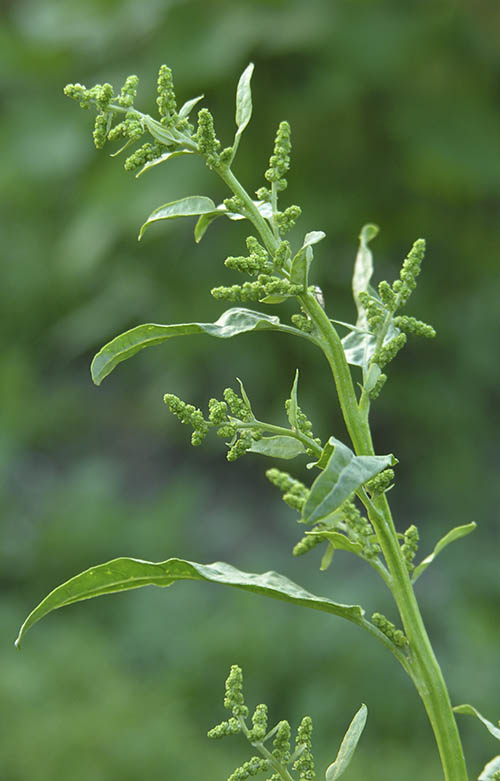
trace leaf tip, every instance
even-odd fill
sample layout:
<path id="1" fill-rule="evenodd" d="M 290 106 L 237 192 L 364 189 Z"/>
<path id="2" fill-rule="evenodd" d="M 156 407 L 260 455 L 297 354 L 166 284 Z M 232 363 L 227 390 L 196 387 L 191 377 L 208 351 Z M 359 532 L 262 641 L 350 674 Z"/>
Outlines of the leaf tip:
<path id="1" fill-rule="evenodd" d="M 378 235 L 379 231 L 379 226 L 373 223 L 366 223 L 362 228 L 359 237 L 360 241 L 367 243 L 374 239 Z"/>

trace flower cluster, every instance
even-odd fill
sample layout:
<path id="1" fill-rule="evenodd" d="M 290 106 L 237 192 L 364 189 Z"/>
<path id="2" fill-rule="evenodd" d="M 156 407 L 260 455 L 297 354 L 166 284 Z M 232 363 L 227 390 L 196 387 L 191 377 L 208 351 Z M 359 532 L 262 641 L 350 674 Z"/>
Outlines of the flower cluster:
<path id="1" fill-rule="evenodd" d="M 266 476 L 270 482 L 281 490 L 283 501 L 298 512 L 302 512 L 304 506 L 311 491 L 303 483 L 297 480 L 287 473 L 279 470 L 276 468 L 272 468 L 266 471 Z"/>
<path id="2" fill-rule="evenodd" d="M 265 173 L 265 177 L 270 183 L 274 184 L 277 190 L 281 191 L 285 189 L 287 185 L 285 176 L 290 167 L 291 137 L 291 130 L 288 122 L 282 121 L 278 128 L 275 139 L 273 153 L 270 158 L 269 162 L 269 166 Z"/>
<path id="3" fill-rule="evenodd" d="M 393 482 L 395 475 L 394 470 L 387 468 L 365 483 L 365 488 L 370 494 L 372 498 L 378 496 L 387 491 Z"/>
<path id="4" fill-rule="evenodd" d="M 404 532 L 403 539 L 403 543 L 401 546 L 401 551 L 406 562 L 407 567 L 410 573 L 414 568 L 413 561 L 418 550 L 419 536 L 418 528 L 414 525 L 412 525 Z"/>
<path id="5" fill-rule="evenodd" d="M 396 628 L 394 624 L 390 621 L 382 614 L 376 612 L 371 617 L 374 625 L 399 648 L 403 648 L 408 645 L 408 641 L 403 631 Z"/>
<path id="6" fill-rule="evenodd" d="M 219 157 L 220 143 L 216 136 L 215 132 L 213 116 L 208 109 L 204 108 L 199 111 L 198 116 L 198 125 L 196 133 L 194 137 L 197 143 L 199 152 L 205 159 L 207 165 L 210 169 L 217 167 L 220 161 Z"/>
<path id="7" fill-rule="evenodd" d="M 399 277 L 391 286 L 387 281 L 381 281 L 378 286 L 378 294 L 362 291 L 357 295 L 365 313 L 367 324 L 376 341 L 375 351 L 372 357 L 372 364 L 376 364 L 381 369 L 391 362 L 406 343 L 408 333 L 432 339 L 436 334 L 433 327 L 413 317 L 404 315 L 394 316 L 397 310 L 404 306 L 415 288 L 425 251 L 425 240 L 418 239 L 403 262 Z M 387 378 L 381 373 L 368 395 L 373 399 L 378 396 Z"/>
<path id="8" fill-rule="evenodd" d="M 311 742 L 312 728 L 312 720 L 308 715 L 303 718 L 297 730 L 294 752 L 291 752 L 291 729 L 288 720 L 282 720 L 268 732 L 268 710 L 266 704 L 258 704 L 252 716 L 252 728 L 248 727 L 246 723 L 249 711 L 244 701 L 243 690 L 243 677 L 241 669 L 236 665 L 232 665 L 225 687 L 224 707 L 232 713 L 229 719 L 222 722 L 208 732 L 208 737 L 217 739 L 231 735 L 243 733 L 252 746 L 261 753 L 261 757 L 253 757 L 235 770 L 227 781 L 243 781 L 262 772 L 274 771 L 267 781 L 279 781 L 283 776 L 283 771 L 290 766 L 299 773 L 298 778 L 307 781 L 314 781 L 315 776 Z M 274 736 L 271 752 L 263 744 Z M 287 769 L 287 778 L 291 776 Z"/>

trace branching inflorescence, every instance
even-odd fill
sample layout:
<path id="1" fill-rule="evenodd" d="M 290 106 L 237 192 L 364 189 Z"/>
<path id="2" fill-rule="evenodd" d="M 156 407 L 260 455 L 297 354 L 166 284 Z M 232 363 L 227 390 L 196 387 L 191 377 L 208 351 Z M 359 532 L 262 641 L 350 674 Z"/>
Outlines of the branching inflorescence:
<path id="1" fill-rule="evenodd" d="M 122 361 L 146 347 L 175 337 L 204 333 L 221 339 L 256 330 L 275 330 L 305 339 L 321 350 L 329 364 L 350 441 L 348 446 L 333 435 L 318 437 L 311 420 L 298 404 L 298 371 L 285 404 L 286 422 L 270 423 L 257 419 L 241 380 L 238 392 L 228 386 L 220 399 L 210 398 L 206 413 L 169 392 L 163 398 L 170 412 L 192 428 L 191 444 L 200 445 L 211 430 L 226 441 L 229 462 L 250 451 L 274 460 L 306 459 L 311 478 L 303 481 L 274 465 L 265 474 L 308 528 L 292 551 L 297 557 L 325 544 L 320 569 L 328 569 L 336 550 L 350 552 L 371 565 L 392 593 L 402 628 L 376 610 L 368 621 L 361 606 L 342 604 L 313 595 L 277 573 L 244 573 L 220 562 L 208 566 L 173 558 L 157 564 L 122 558 L 85 571 L 51 593 L 28 617 L 21 629 L 18 644 L 29 627 L 53 609 L 100 594 L 150 584 L 167 585 L 182 579 L 201 579 L 230 585 L 341 616 L 365 629 L 393 653 L 415 684 L 432 724 L 446 781 L 467 781 L 468 775 L 453 711 L 478 717 L 493 736 L 500 739 L 500 730 L 468 704 L 452 708 L 448 691 L 425 628 L 412 585 L 450 542 L 465 536 L 475 528 L 474 522 L 457 527 L 441 538 L 431 553 L 416 565 L 420 533 L 413 521 L 403 533 L 397 533 L 386 494 L 394 486 L 396 460 L 393 455 L 375 455 L 369 419 L 372 404 L 382 391 L 388 367 L 412 335 L 434 338 L 434 327 L 401 312 L 415 289 L 425 251 L 424 239 L 416 240 L 403 263 L 397 280 L 372 286 L 373 262 L 370 246 L 379 229 L 370 223 L 361 229 L 352 285 L 358 319 L 352 325 L 334 320 L 326 314 L 322 291 L 309 280 L 315 246 L 326 237 L 322 230 L 308 231 L 299 242 L 288 235 L 301 215 L 300 206 L 277 203 L 285 190 L 291 161 L 291 132 L 288 122 L 279 123 L 263 183 L 252 198 L 236 177 L 232 168 L 242 135 L 252 115 L 251 79 L 254 65 L 248 65 L 239 80 L 236 96 L 236 133 L 230 146 L 223 147 L 216 134 L 214 118 L 206 107 L 199 111 L 196 127 L 189 117 L 202 95 L 178 105 L 170 68 L 161 66 L 157 82 L 158 119 L 135 108 L 138 78 L 130 75 L 117 95 L 109 83 L 87 88 L 79 84 L 68 85 L 64 91 L 84 108 L 95 107 L 94 144 L 100 149 L 110 142 L 123 144 L 114 155 L 129 148 L 124 167 L 139 174 L 181 155 L 199 155 L 227 186 L 230 195 L 218 206 L 207 196 L 191 196 L 159 206 L 141 227 L 139 238 L 156 222 L 183 217 L 197 217 L 194 238 L 199 243 L 212 222 L 222 217 L 251 223 L 244 254 L 226 257 L 225 267 L 248 280 L 216 286 L 211 292 L 216 300 L 277 306 L 286 301 L 296 306 L 288 324 L 275 315 L 238 306 L 225 311 L 215 323 L 144 324 L 125 332 L 104 346 L 94 359 L 91 373 L 97 385 Z M 266 773 L 270 781 L 315 778 L 311 747 L 311 719 L 302 719 L 292 751 L 290 724 L 283 720 L 268 730 L 266 705 L 258 705 L 248 726 L 248 711 L 243 698 L 241 670 L 234 665 L 226 684 L 225 706 L 232 716 L 210 731 L 211 738 L 243 733 L 258 753 L 233 772 L 230 781 Z M 326 770 L 326 781 L 337 780 L 349 764 L 365 723 L 367 708 L 363 705 L 352 721 L 335 760 Z M 497 779 L 500 771 L 500 756 L 486 765 L 480 779 Z M 348 329 L 342 339 L 337 328 Z"/>

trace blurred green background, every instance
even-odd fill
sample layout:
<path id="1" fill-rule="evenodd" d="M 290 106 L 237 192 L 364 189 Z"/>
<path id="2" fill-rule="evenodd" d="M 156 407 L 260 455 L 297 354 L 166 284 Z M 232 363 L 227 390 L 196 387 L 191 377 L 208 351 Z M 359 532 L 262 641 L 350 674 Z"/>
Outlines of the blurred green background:
<path id="1" fill-rule="evenodd" d="M 223 310 L 207 291 L 234 278 L 221 264 L 227 254 L 240 254 L 247 230 L 240 224 L 216 223 L 197 247 L 188 221 L 156 227 L 137 245 L 137 227 L 156 205 L 197 192 L 219 200 L 227 194 L 200 161 L 179 159 L 136 180 L 117 160 L 92 148 L 90 116 L 61 94 L 65 83 L 112 81 L 117 87 L 133 71 L 142 79 L 137 105 L 152 111 L 157 69 L 165 61 L 173 68 L 180 101 L 204 92 L 224 142 L 232 139 L 235 82 L 248 61 L 255 61 L 254 118 L 244 137 L 236 170 L 251 191 L 261 185 L 278 120 L 292 122 L 295 161 L 286 198 L 303 206 L 300 233 L 324 228 L 328 235 L 316 252 L 316 274 L 332 318 L 353 320 L 349 284 L 359 228 L 373 220 L 383 229 L 373 245 L 379 278 L 393 278 L 414 238 L 425 235 L 429 245 L 423 278 L 409 312 L 433 323 L 440 337 L 433 343 L 413 342 L 390 368 L 390 379 L 373 415 L 378 452 L 395 452 L 401 462 L 392 499 L 400 530 L 417 521 L 424 555 L 450 526 L 477 520 L 476 534 L 450 548 L 418 584 L 423 610 L 456 703 L 470 701 L 491 718 L 499 717 L 498 439 L 499 417 L 499 327 L 498 216 L 500 197 L 500 8 L 494 0 L 405 3 L 400 0 L 122 1 L 16 0 L 3 5 L 0 44 L 2 114 L 0 184 L 3 202 L 0 298 L 2 329 L 0 440 L 2 525 L 1 541 L 0 776 L 2 780 L 136 781 L 144 777 L 222 780 L 249 755 L 244 741 L 209 742 L 204 735 L 222 716 L 223 683 L 231 662 L 244 667 L 249 705 L 267 700 L 274 720 L 310 713 L 314 720 L 319 777 L 334 755 L 346 725 L 362 700 L 369 706 L 369 724 L 347 779 L 441 778 L 423 708 L 391 657 L 346 622 L 215 586 L 185 583 L 166 591 L 150 589 L 82 604 L 53 615 L 33 631 L 19 655 L 12 646 L 20 622 L 44 593 L 79 570 L 121 554 L 160 561 L 174 555 L 205 562 L 222 559 L 252 571 L 277 569 L 315 592 L 393 614 L 387 597 L 368 569 L 340 553 L 327 573 L 318 573 L 319 552 L 294 560 L 289 553 L 301 532 L 254 455 L 227 465 L 221 441 L 190 449 L 187 430 L 168 415 L 161 398 L 167 390 L 200 405 L 241 376 L 259 414 L 268 419 L 281 414 L 297 365 L 302 372 L 301 398 L 322 436 L 343 435 L 326 366 L 318 355 L 284 335 L 256 334 L 225 342 L 199 337 L 145 352 L 116 371 L 98 390 L 91 385 L 88 368 L 92 355 L 108 338 L 140 322 L 211 321 Z M 472 775 L 496 752 L 494 742 L 480 725 L 465 717 L 461 723 Z"/>

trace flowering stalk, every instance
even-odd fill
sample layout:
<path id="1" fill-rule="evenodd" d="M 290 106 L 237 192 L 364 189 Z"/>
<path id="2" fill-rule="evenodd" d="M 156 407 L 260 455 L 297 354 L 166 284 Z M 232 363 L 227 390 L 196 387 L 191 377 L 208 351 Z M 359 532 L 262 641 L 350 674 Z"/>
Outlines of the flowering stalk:
<path id="1" fill-rule="evenodd" d="M 170 69 L 162 65 L 157 80 L 159 120 L 134 108 L 138 78 L 129 76 L 117 97 L 108 83 L 88 89 L 79 84 L 66 86 L 65 92 L 85 107 L 97 107 L 93 142 L 99 148 L 120 138 L 126 149 L 147 135 L 151 138 L 126 158 L 124 168 L 142 173 L 177 156 L 197 153 L 227 186 L 231 195 L 218 206 L 207 196 L 193 196 L 162 205 L 152 213 L 140 229 L 139 238 L 156 222 L 182 217 L 196 217 L 195 239 L 198 243 L 215 219 L 247 220 L 254 232 L 245 241 L 248 254 L 227 257 L 225 267 L 250 278 L 242 283 L 215 286 L 210 293 L 218 300 L 276 306 L 285 301 L 295 302 L 298 310 L 291 317 L 291 326 L 273 315 L 238 306 L 226 310 L 215 323 L 143 324 L 118 336 L 100 350 L 92 364 L 92 376 L 97 385 L 121 362 L 146 347 L 177 337 L 205 333 L 220 339 L 255 330 L 278 330 L 307 340 L 324 352 L 350 440 L 348 445 L 331 436 L 327 439 L 315 436 L 313 422 L 298 403 L 298 371 L 284 406 L 289 426 L 258 420 L 241 381 L 238 392 L 228 386 L 220 399 L 210 398 L 207 414 L 169 392 L 163 398 L 169 410 L 182 423 L 192 427 L 191 444 L 199 446 L 212 431 L 225 440 L 229 462 L 251 451 L 275 460 L 308 456 L 314 478 L 309 486 L 274 466 L 265 475 L 281 491 L 284 501 L 300 515 L 298 522 L 308 527 L 292 552 L 302 556 L 320 545 L 325 547 L 320 569 L 327 570 L 336 550 L 344 550 L 368 562 L 391 591 L 401 620 L 401 628 L 377 611 L 368 621 L 361 606 L 341 604 L 312 594 L 277 573 L 245 573 L 221 562 L 207 565 L 176 559 L 158 563 L 122 558 L 91 568 L 51 592 L 30 614 L 20 630 L 17 645 L 30 627 L 53 609 L 98 595 L 146 585 L 165 586 L 182 579 L 209 580 L 341 616 L 364 629 L 388 648 L 411 678 L 423 702 L 436 738 L 445 781 L 467 781 L 468 775 L 454 712 L 469 713 L 480 719 L 494 737 L 500 738 L 500 730 L 468 704 L 452 708 L 448 691 L 420 612 L 413 584 L 445 546 L 473 531 L 475 523 L 453 528 L 417 566 L 415 562 L 420 536 L 415 524 L 398 534 L 386 496 L 394 481 L 397 461 L 392 454 L 376 455 L 370 427 L 370 409 L 387 382 L 387 367 L 412 335 L 434 338 L 433 327 L 401 312 L 414 291 L 424 255 L 425 241 L 417 239 L 404 261 L 398 279 L 372 287 L 373 262 L 369 244 L 379 230 L 373 225 L 363 226 L 353 277 L 353 294 L 358 316 L 354 324 L 336 323 L 325 312 L 322 292 L 309 278 L 315 247 L 326 235 L 321 231 L 307 232 L 296 249 L 286 237 L 300 216 L 301 208 L 293 203 L 282 210 L 279 200 L 287 185 L 291 151 L 291 131 L 287 121 L 279 124 L 264 181 L 253 199 L 237 178 L 232 168 L 242 135 L 252 115 L 251 78 L 254 66 L 249 64 L 239 80 L 236 104 L 236 132 L 232 145 L 224 148 L 217 137 L 213 117 L 206 108 L 200 109 L 196 128 L 188 119 L 200 96 L 178 106 Z M 227 682 L 225 705 L 233 715 L 209 732 L 212 738 L 241 733 L 261 755 L 246 762 L 229 777 L 235 781 L 272 770 L 271 781 L 315 778 L 309 717 L 303 717 L 292 753 L 290 724 L 283 720 L 267 732 L 267 707 L 259 704 L 248 727 L 248 710 L 243 699 L 241 670 L 234 665 Z M 335 760 L 326 770 L 326 781 L 338 779 L 350 762 L 367 718 L 364 704 L 352 720 Z M 500 756 L 487 764 L 480 778 L 498 779 L 500 771 Z M 362 373 L 359 393 L 351 372 Z M 341 338 L 336 326 L 347 327 L 349 333 Z M 273 737 L 273 749 L 264 745 Z"/>

